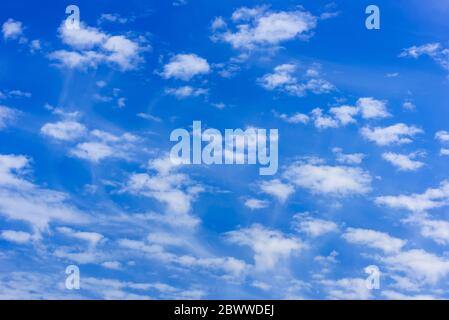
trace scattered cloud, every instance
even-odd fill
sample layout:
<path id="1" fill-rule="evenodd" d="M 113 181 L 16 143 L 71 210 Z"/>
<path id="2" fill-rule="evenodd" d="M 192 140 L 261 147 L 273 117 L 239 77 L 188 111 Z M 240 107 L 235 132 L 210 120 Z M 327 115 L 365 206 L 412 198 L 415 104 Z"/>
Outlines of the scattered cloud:
<path id="1" fill-rule="evenodd" d="M 167 212 L 176 215 L 188 215 L 191 210 L 192 204 L 198 196 L 204 189 L 201 185 L 196 183 L 190 179 L 188 175 L 178 172 L 179 167 L 172 164 L 169 156 L 155 159 L 149 162 L 149 169 L 154 172 L 153 174 L 143 173 L 135 174 L 131 175 L 124 191 L 134 194 L 152 198 L 166 205 Z"/>
<path id="2" fill-rule="evenodd" d="M 41 187 L 29 181 L 22 177 L 31 161 L 25 156 L 7 155 L 0 155 L 0 214 L 10 219 L 23 221 L 29 223 L 37 234 L 47 230 L 50 222 L 55 221 L 78 224 L 88 221 L 87 215 L 81 212 L 69 203 L 69 196 L 64 193 Z"/>
<path id="3" fill-rule="evenodd" d="M 72 69 L 79 69 L 84 70 L 90 68 L 96 68 L 101 64 L 107 64 L 112 65 L 123 71 L 136 69 L 143 60 L 141 53 L 149 48 L 141 41 L 142 37 L 137 40 L 132 40 L 122 35 L 110 35 L 94 27 L 85 26 L 82 22 L 79 30 L 67 28 L 63 22 L 59 28 L 59 35 L 63 43 L 69 46 L 72 50 L 59 50 L 52 52 L 48 55 L 49 59 L 56 62 L 60 66 Z"/>
<path id="4" fill-rule="evenodd" d="M 423 162 L 414 160 L 413 159 L 417 157 L 421 153 L 414 153 L 406 155 L 404 154 L 399 154 L 391 152 L 387 152 L 382 154 L 382 158 L 390 163 L 397 168 L 402 171 L 415 171 L 419 169 L 425 165 Z"/>
<path id="5" fill-rule="evenodd" d="M 273 179 L 275 180 L 261 182 L 259 186 L 262 192 L 269 194 L 276 198 L 279 202 L 284 203 L 288 198 L 294 191 L 294 189 L 291 185 L 284 183 L 278 179 Z"/>
<path id="6" fill-rule="evenodd" d="M 5 128 L 14 122 L 20 114 L 18 110 L 4 106 L 0 105 L 0 130 L 4 129 Z"/>
<path id="7" fill-rule="evenodd" d="M 406 144 L 411 143 L 414 136 L 418 134 L 423 133 L 423 130 L 415 126 L 409 126 L 403 123 L 399 123 L 388 127 L 374 127 L 376 128 L 365 127 L 361 129 L 361 133 L 364 138 L 375 143 L 380 146 L 385 146 L 397 144 Z"/>
<path id="8" fill-rule="evenodd" d="M 265 271 L 272 270 L 283 260 L 300 251 L 303 246 L 299 240 L 299 239 L 285 235 L 279 231 L 268 229 L 260 225 L 256 224 L 248 228 L 236 230 L 225 234 L 229 242 L 244 246 L 248 246 L 253 250 L 256 270 Z"/>
<path id="9" fill-rule="evenodd" d="M 416 105 L 411 101 L 405 101 L 402 105 L 403 109 L 410 111 L 412 111 L 416 110 Z"/>
<path id="10" fill-rule="evenodd" d="M 23 244 L 28 243 L 32 240 L 33 236 L 29 233 L 21 231 L 8 230 L 4 230 L 0 232 L 0 238 L 7 241 L 14 242 L 19 244 Z"/>
<path id="11" fill-rule="evenodd" d="M 283 64 L 275 67 L 273 73 L 266 74 L 262 77 L 258 79 L 258 83 L 265 89 L 271 91 L 275 90 L 286 93 L 290 95 L 301 97 L 306 95 L 308 91 L 317 94 L 324 94 L 335 90 L 335 86 L 326 80 L 320 78 L 314 77 L 310 79 L 300 80 L 295 77 L 295 73 L 297 68 L 296 64 Z"/>
<path id="12" fill-rule="evenodd" d="M 392 237 L 385 233 L 367 229 L 348 228 L 342 236 L 345 240 L 351 243 L 369 247 L 374 249 L 378 249 L 383 251 L 386 253 L 394 253 L 400 251 L 406 243 L 404 240 Z"/>
<path id="13" fill-rule="evenodd" d="M 310 237 L 314 238 L 330 233 L 338 232 L 339 228 L 337 224 L 331 221 L 311 217 L 311 215 L 307 213 L 303 214 L 296 214 L 293 218 L 294 220 L 293 225 L 297 231 L 305 234 Z"/>
<path id="14" fill-rule="evenodd" d="M 416 194 L 393 196 L 383 196 L 377 197 L 375 201 L 378 205 L 382 205 L 387 206 L 391 208 L 398 209 L 404 209 L 413 212 L 424 212 L 431 209 L 442 207 L 449 205 L 449 181 L 443 181 L 438 188 L 431 188 L 427 189 L 424 193 Z"/>
<path id="15" fill-rule="evenodd" d="M 288 123 L 293 124 L 306 124 L 309 122 L 310 118 L 308 115 L 301 113 L 296 113 L 289 116 L 289 115 L 282 113 L 278 113 L 277 111 L 273 111 L 274 116 Z"/>
<path id="16" fill-rule="evenodd" d="M 119 14 L 103 13 L 105 14 L 101 14 L 101 15 L 97 22 L 99 23 L 97 24 L 107 23 L 105 22 L 114 23 L 125 24 L 134 19 L 130 18 L 124 17 Z"/>
<path id="17" fill-rule="evenodd" d="M 11 40 L 17 39 L 21 37 L 23 33 L 23 26 L 22 22 L 18 21 L 15 20 L 10 18 L 7 21 L 3 23 L 2 28 L 3 38 L 6 40 L 13 39 Z"/>
<path id="18" fill-rule="evenodd" d="M 246 200 L 245 199 L 244 205 L 248 208 L 252 210 L 257 210 L 266 208 L 269 204 L 270 203 L 264 200 L 261 200 L 253 198 L 251 198 Z"/>
<path id="19" fill-rule="evenodd" d="M 168 79 L 172 78 L 187 81 L 198 75 L 202 75 L 210 73 L 211 69 L 209 64 L 206 59 L 202 58 L 195 54 L 177 54 L 170 59 L 170 62 L 163 66 L 163 70 L 160 74 L 163 78 Z"/>
<path id="20" fill-rule="evenodd" d="M 338 300 L 366 300 L 371 299 L 372 295 L 371 291 L 366 284 L 366 280 L 359 278 L 343 278 L 345 279 L 333 280 L 322 280 L 321 284 L 325 287 L 327 296 L 329 299 Z"/>
<path id="21" fill-rule="evenodd" d="M 296 162 L 288 167 L 284 173 L 284 177 L 291 183 L 298 187 L 307 189 L 313 193 L 342 197 L 354 195 L 365 194 L 371 190 L 371 183 L 372 179 L 369 173 L 357 167 L 337 166 L 332 166 L 303 162 Z"/>
<path id="22" fill-rule="evenodd" d="M 360 98 L 357 102 L 357 106 L 360 110 L 363 118 L 366 119 L 373 119 L 386 118 L 392 116 L 387 110 L 386 101 L 377 100 L 371 97 L 366 98 Z"/>
<path id="23" fill-rule="evenodd" d="M 183 87 L 173 88 L 168 88 L 165 90 L 165 94 L 174 96 L 178 99 L 184 99 L 190 97 L 197 97 L 202 95 L 206 95 L 209 91 L 206 89 L 200 88 L 196 88 L 189 86 L 181 86 Z"/>
<path id="24" fill-rule="evenodd" d="M 434 285 L 441 279 L 449 274 L 449 260 L 446 259 L 427 252 L 421 249 L 413 249 L 415 250 L 404 251 L 394 255 L 383 258 L 382 261 L 392 270 L 405 273 L 409 278 L 418 281 L 422 281 L 428 284 Z"/>
<path id="25" fill-rule="evenodd" d="M 48 123 L 44 125 L 41 129 L 41 133 L 45 135 L 53 138 L 59 140 L 68 141 L 72 141 L 78 139 L 86 134 L 87 131 L 85 126 L 78 122 L 72 121 L 63 121 L 55 123 Z"/>
<path id="26" fill-rule="evenodd" d="M 317 18 L 308 12 L 299 10 L 295 11 L 284 11 L 274 12 L 263 6 L 251 8 L 243 7 L 234 11 L 231 18 L 232 27 L 228 28 L 219 28 L 220 32 L 215 32 L 211 38 L 216 41 L 222 41 L 230 44 L 234 49 L 241 50 L 252 50 L 279 47 L 282 43 L 296 39 L 305 39 L 311 36 L 311 31 L 317 26 Z"/>
<path id="27" fill-rule="evenodd" d="M 425 45 L 417 46 L 413 46 L 409 48 L 404 49 L 400 55 L 400 57 L 407 57 L 416 59 L 422 56 L 428 56 L 432 59 L 439 65 L 447 71 L 449 71 L 449 49 L 444 47 L 439 43 L 430 43 Z"/>
<path id="28" fill-rule="evenodd" d="M 149 120 L 157 122 L 162 122 L 162 119 L 153 115 L 146 113 L 139 113 L 136 115 L 140 118 L 147 120 Z"/>
<path id="29" fill-rule="evenodd" d="M 436 137 L 434 138 L 443 143 L 449 142 L 449 132 L 443 130 L 441 131 L 436 132 L 435 136 Z"/>
<path id="30" fill-rule="evenodd" d="M 363 160 L 366 156 L 365 154 L 361 153 L 345 154 L 341 148 L 333 148 L 332 151 L 335 154 L 337 162 L 344 164 L 351 165 L 356 165 L 361 164 Z"/>

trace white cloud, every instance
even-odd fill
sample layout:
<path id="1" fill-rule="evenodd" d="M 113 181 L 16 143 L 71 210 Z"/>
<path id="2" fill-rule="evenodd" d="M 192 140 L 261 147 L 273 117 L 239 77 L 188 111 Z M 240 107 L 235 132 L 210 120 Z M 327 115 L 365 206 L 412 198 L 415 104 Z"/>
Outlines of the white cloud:
<path id="1" fill-rule="evenodd" d="M 449 156 L 449 149 L 445 148 L 441 148 L 440 151 L 440 155 L 443 156 Z"/>
<path id="2" fill-rule="evenodd" d="M 421 229 L 421 233 L 424 237 L 429 238 L 442 245 L 449 245 L 449 222 L 442 220 L 433 220 L 423 219 L 419 221 L 419 223 Z"/>
<path id="3" fill-rule="evenodd" d="M 252 198 L 250 199 L 245 200 L 244 205 L 250 209 L 253 210 L 263 209 L 267 207 L 269 204 L 269 202 L 262 200 Z"/>
<path id="4" fill-rule="evenodd" d="M 64 43 L 71 47 L 72 51 L 66 50 L 59 50 L 52 52 L 48 55 L 49 59 L 56 61 L 60 65 L 69 68 L 85 69 L 88 68 L 95 68 L 102 63 L 107 63 L 117 67 L 123 71 L 136 69 L 142 60 L 141 53 L 147 49 L 140 44 L 141 40 L 137 41 L 133 41 L 122 35 L 109 35 L 96 28 L 85 26 L 82 22 L 79 29 L 73 29 L 67 28 L 63 22 L 59 28 L 59 33 L 60 37 Z"/>
<path id="5" fill-rule="evenodd" d="M 390 115 L 386 108 L 386 101 L 382 101 L 371 98 L 360 98 L 355 106 L 346 105 L 330 108 L 329 115 L 324 115 L 322 108 L 316 108 L 311 111 L 311 116 L 314 121 L 315 127 L 319 129 L 337 128 L 358 122 L 357 121 L 356 116 L 361 115 L 362 118 L 367 119 L 373 119 L 389 117 Z"/>
<path id="6" fill-rule="evenodd" d="M 316 108 L 311 111 L 312 118 L 314 119 L 314 124 L 316 128 L 321 129 L 334 128 L 338 128 L 340 125 L 339 121 L 331 117 L 323 115 L 323 110 L 319 108 Z"/>
<path id="7" fill-rule="evenodd" d="M 95 130 L 90 131 L 86 141 L 79 143 L 69 151 L 70 155 L 96 163 L 107 158 L 126 159 L 131 159 L 130 155 L 136 150 L 136 143 L 141 139 L 129 133 L 125 133 L 119 136 L 103 131 L 95 129 Z"/>
<path id="8" fill-rule="evenodd" d="M 124 70 L 129 70 L 134 69 L 141 60 L 139 54 L 141 49 L 138 43 L 130 40 L 123 36 L 110 36 L 103 45 L 103 48 L 107 51 L 107 55 L 106 60 L 113 63 L 117 65 Z"/>
<path id="9" fill-rule="evenodd" d="M 162 119 L 153 115 L 152 115 L 148 113 L 140 113 L 136 114 L 137 117 L 147 120 L 149 120 L 157 122 L 162 122 Z"/>
<path id="10" fill-rule="evenodd" d="M 86 232 L 74 230 L 70 228 L 66 227 L 58 227 L 57 230 L 58 232 L 62 233 L 67 236 L 71 237 L 88 242 L 91 248 L 96 246 L 100 241 L 104 239 L 103 235 L 96 232 Z"/>
<path id="11" fill-rule="evenodd" d="M 79 49 L 91 49 L 97 46 L 102 44 L 108 37 L 107 35 L 98 29 L 93 27 L 85 26 L 84 24 L 80 24 L 80 28 L 77 29 L 73 28 L 68 28 L 65 23 L 62 23 L 59 28 L 59 35 L 62 41 L 66 44 L 74 48 Z"/>
<path id="12" fill-rule="evenodd" d="M 119 261 L 106 261 L 101 264 L 104 268 L 105 268 L 113 270 L 122 270 L 123 266 L 122 265 Z"/>
<path id="13" fill-rule="evenodd" d="M 392 237 L 385 233 L 380 232 L 372 230 L 364 229 L 348 228 L 342 236 L 345 240 L 351 243 L 360 245 L 365 246 L 376 249 L 380 249 L 386 253 L 392 253 L 399 252 L 406 243 L 406 241 L 404 240 Z"/>
<path id="14" fill-rule="evenodd" d="M 22 98 L 20 97 L 29 98 L 33 95 L 29 92 L 27 92 L 19 90 L 15 89 L 17 90 L 9 90 L 7 93 L 8 96 L 11 97 L 17 97 Z"/>
<path id="15" fill-rule="evenodd" d="M 296 186 L 310 190 L 313 193 L 322 194 L 326 194 L 339 197 L 361 194 L 365 194 L 371 190 L 370 186 L 372 179 L 370 174 L 359 168 L 343 166 L 331 166 L 308 163 L 297 162 L 289 166 L 284 173 L 284 177 Z"/>
<path id="16" fill-rule="evenodd" d="M 126 101 L 127 99 L 123 97 L 119 98 L 117 100 L 117 105 L 119 108 L 123 108 L 126 107 Z"/>
<path id="17" fill-rule="evenodd" d="M 25 299 L 34 300 L 46 299 L 51 300 L 56 300 L 64 298 L 69 299 L 79 299 L 82 297 L 73 292 L 67 292 L 67 290 L 60 287 L 60 279 L 56 279 L 55 274 L 44 273 L 40 273 L 32 271 L 20 272 L 16 271 L 12 272 L 5 271 L 0 274 L 0 299 L 5 300 L 21 300 Z"/>
<path id="18" fill-rule="evenodd" d="M 235 11 L 232 16 L 232 21 L 236 23 L 236 30 L 234 33 L 230 28 L 224 31 L 213 35 L 213 39 L 223 41 L 231 44 L 233 48 L 240 50 L 252 50 L 262 48 L 278 47 L 283 42 L 306 37 L 309 31 L 313 30 L 316 26 L 318 19 L 308 12 L 302 11 L 288 11 L 273 12 L 264 7 L 247 8 L 243 7 Z"/>
<path id="19" fill-rule="evenodd" d="M 294 221 L 293 224 L 296 230 L 300 232 L 304 233 L 313 238 L 321 236 L 330 233 L 337 232 L 339 229 L 337 224 L 331 221 L 315 218 L 312 217 L 308 214 L 297 214 L 293 217 Z"/>
<path id="20" fill-rule="evenodd" d="M 116 23 L 124 24 L 133 19 L 129 19 L 118 14 L 114 14 L 106 13 L 105 14 L 101 14 L 100 18 L 98 19 L 98 23 L 100 24 L 105 22 L 109 22 Z"/>
<path id="21" fill-rule="evenodd" d="M 280 87 L 293 84 L 297 82 L 297 79 L 293 75 L 293 71 L 294 73 L 297 67 L 293 64 L 285 64 L 277 66 L 274 70 L 274 73 L 264 75 L 263 77 L 259 79 L 260 84 L 267 90 L 273 90 Z"/>
<path id="22" fill-rule="evenodd" d="M 355 165 L 357 164 L 361 164 L 366 155 L 361 153 L 345 154 L 341 148 L 333 148 L 332 150 L 336 157 L 337 162 L 344 164 Z"/>
<path id="23" fill-rule="evenodd" d="M 98 142 L 82 142 L 84 143 L 77 144 L 75 148 L 70 151 L 70 154 L 79 158 L 82 159 L 94 162 L 98 162 L 106 158 L 114 156 L 114 151 L 111 147 L 104 143 Z"/>
<path id="24" fill-rule="evenodd" d="M 166 232 L 151 232 L 147 237 L 148 242 L 155 244 L 170 246 L 181 246 L 181 247 L 185 245 L 185 239 L 181 238 L 179 234 L 175 234 Z"/>
<path id="25" fill-rule="evenodd" d="M 16 39 L 23 35 L 23 27 L 22 22 L 18 21 L 16 21 L 10 18 L 5 22 L 4 22 L 2 26 L 2 30 L 3 36 L 5 40 L 12 39 Z"/>
<path id="26" fill-rule="evenodd" d="M 38 232 L 47 230 L 50 222 L 54 220 L 56 221 L 70 223 L 82 223 L 87 221 L 87 216 L 68 203 L 69 197 L 64 193 L 40 187 L 27 180 L 22 177 L 29 164 L 29 159 L 23 156 L 7 155 L 0 155 L 0 215 L 3 215 L 10 219 L 24 221 L 28 223 Z"/>
<path id="27" fill-rule="evenodd" d="M 327 295 L 329 299 L 342 300 L 366 300 L 371 298 L 371 291 L 368 287 L 365 279 L 357 278 L 343 278 L 345 279 L 333 280 L 322 280 L 321 283 L 325 287 Z"/>
<path id="28" fill-rule="evenodd" d="M 222 17 L 217 17 L 212 21 L 211 25 L 211 29 L 214 31 L 225 28 L 228 25 Z"/>
<path id="29" fill-rule="evenodd" d="M 388 78 L 395 78 L 399 76 L 400 74 L 397 72 L 393 72 L 391 73 L 387 73 L 385 76 Z"/>
<path id="30" fill-rule="evenodd" d="M 31 53 L 33 53 L 37 51 L 40 51 L 42 49 L 42 45 L 40 40 L 34 39 L 36 40 L 32 40 L 29 45 Z"/>
<path id="31" fill-rule="evenodd" d="M 188 2 L 187 0 L 176 0 L 172 2 L 172 5 L 176 7 L 183 6 L 189 3 Z"/>
<path id="32" fill-rule="evenodd" d="M 315 256 L 313 260 L 316 262 L 320 264 L 320 273 L 314 275 L 315 277 L 320 278 L 324 277 L 324 274 L 331 272 L 334 266 L 338 263 L 338 259 L 337 258 L 339 254 L 337 251 L 333 250 L 328 256 Z"/>
<path id="33" fill-rule="evenodd" d="M 302 97 L 306 95 L 308 91 L 318 94 L 328 93 L 336 89 L 334 85 L 325 80 L 317 78 L 313 78 L 302 82 L 294 76 L 297 68 L 296 64 L 282 64 L 274 68 L 274 72 L 265 75 L 258 79 L 258 83 L 265 89 L 270 91 L 277 90 L 284 92 L 290 95 Z"/>
<path id="34" fill-rule="evenodd" d="M 359 109 L 355 107 L 349 106 L 341 106 L 339 107 L 334 107 L 329 110 L 330 113 L 333 114 L 334 118 L 340 122 L 343 126 L 353 123 L 357 122 L 354 118 L 354 116 L 358 115 L 359 111 Z"/>
<path id="35" fill-rule="evenodd" d="M 412 212 L 424 212 L 428 210 L 445 206 L 449 205 L 449 181 L 443 181 L 438 188 L 433 188 L 427 189 L 424 193 L 420 194 L 403 195 L 395 196 L 385 196 L 377 197 L 375 201 L 378 205 L 384 205 L 392 208 L 399 209 L 403 209 L 408 210 Z"/>
<path id="36" fill-rule="evenodd" d="M 5 128 L 10 124 L 17 118 L 20 113 L 20 112 L 15 109 L 0 105 L 0 130 Z"/>
<path id="37" fill-rule="evenodd" d="M 190 97 L 197 97 L 202 95 L 206 95 L 209 91 L 206 89 L 200 88 L 196 88 L 189 86 L 181 86 L 183 87 L 173 88 L 167 88 L 165 91 L 166 94 L 175 96 L 178 99 L 184 99 Z"/>
<path id="38" fill-rule="evenodd" d="M 232 257 L 222 257 L 202 258 L 198 258 L 191 256 L 180 256 L 175 259 L 174 262 L 181 265 L 181 266 L 193 268 L 202 268 L 208 270 L 221 270 L 226 273 L 226 278 L 237 278 L 244 274 L 248 266 L 245 262 L 239 260 Z"/>
<path id="39" fill-rule="evenodd" d="M 147 174 L 135 174 L 130 177 L 127 190 L 146 196 L 153 198 L 167 205 L 167 209 L 169 212 L 187 214 L 191 209 L 192 202 L 194 201 L 199 191 L 198 189 L 194 188 L 191 189 L 187 187 L 186 190 L 180 189 L 179 186 L 185 186 L 189 181 L 186 175 L 181 174 L 165 175 L 159 175 L 151 176 Z"/>
<path id="40" fill-rule="evenodd" d="M 390 117 L 391 115 L 387 110 L 386 101 L 377 100 L 371 97 L 364 98 L 360 98 L 357 102 L 357 106 L 360 110 L 363 118 L 366 119 L 374 119 Z"/>
<path id="41" fill-rule="evenodd" d="M 273 179 L 275 180 L 261 182 L 259 187 L 263 192 L 273 196 L 278 199 L 279 202 L 284 203 L 288 198 L 294 191 L 294 189 L 291 185 L 284 183 L 278 179 Z"/>
<path id="42" fill-rule="evenodd" d="M 320 14 L 320 18 L 321 20 L 325 20 L 333 18 L 338 16 L 342 13 L 338 10 L 338 5 L 334 2 L 332 2 L 325 5 L 324 8 L 325 11 Z"/>
<path id="43" fill-rule="evenodd" d="M 261 290 L 269 292 L 272 287 L 272 286 L 267 283 L 259 281 L 254 281 L 251 285 L 256 288 Z"/>
<path id="44" fill-rule="evenodd" d="M 41 133 L 43 134 L 59 140 L 70 141 L 75 140 L 85 135 L 86 131 L 85 126 L 80 123 L 73 121 L 63 121 L 55 123 L 48 123 L 44 125 L 41 129 Z"/>
<path id="45" fill-rule="evenodd" d="M 241 276 L 245 272 L 248 267 L 243 261 L 230 257 L 208 257 L 200 258 L 189 255 L 178 255 L 166 251 L 164 247 L 160 245 L 151 244 L 141 241 L 126 239 L 120 239 L 118 242 L 121 247 L 139 252 L 139 256 L 143 255 L 149 259 L 162 261 L 165 264 L 169 263 L 184 267 L 185 268 L 194 268 L 205 269 L 209 271 L 221 271 L 226 273 L 226 277 L 237 278 Z"/>
<path id="46" fill-rule="evenodd" d="M 141 293 L 147 292 L 153 285 L 146 283 L 138 283 L 121 281 L 113 279 L 97 278 L 87 277 L 83 277 L 83 290 L 95 293 L 101 297 L 101 299 L 112 300 L 148 300 L 154 298 L 152 297 Z"/>
<path id="47" fill-rule="evenodd" d="M 300 124 L 298 123 L 306 124 L 309 122 L 310 118 L 306 114 L 298 113 L 293 114 L 290 116 L 286 114 L 281 114 L 275 111 L 273 111 L 274 116 L 288 123 L 293 124 Z"/>
<path id="48" fill-rule="evenodd" d="M 173 78 L 182 80 L 187 81 L 198 75 L 207 74 L 210 72 L 210 66 L 206 59 L 200 57 L 195 54 L 178 54 L 171 58 L 170 62 L 163 67 L 163 71 L 161 72 L 161 76 L 166 79 Z"/>
<path id="49" fill-rule="evenodd" d="M 156 172 L 153 174 L 143 173 L 131 175 L 124 191 L 152 198 L 166 205 L 166 209 L 167 213 L 178 215 L 186 215 L 190 212 L 193 201 L 195 200 L 199 193 L 203 191 L 203 187 L 195 183 L 185 174 L 177 172 L 178 166 L 174 166 L 170 159 L 167 155 L 166 157 L 153 160 L 150 164 L 150 169 Z"/>
<path id="50" fill-rule="evenodd" d="M 417 59 L 421 56 L 426 55 L 430 57 L 438 64 L 443 68 L 449 72 L 449 49 L 443 47 L 440 43 L 430 43 L 420 46 L 414 46 L 403 50 L 399 57 L 409 57 Z"/>
<path id="51" fill-rule="evenodd" d="M 235 22 L 242 21 L 247 21 L 252 19 L 255 17 L 260 16 L 269 8 L 266 6 L 258 6 L 253 8 L 243 7 L 239 8 L 234 11 L 231 17 L 231 20 Z"/>
<path id="52" fill-rule="evenodd" d="M 416 110 L 416 106 L 413 102 L 409 101 L 405 101 L 402 105 L 402 106 L 405 110 L 412 111 Z"/>
<path id="53" fill-rule="evenodd" d="M 226 233 L 226 237 L 231 242 L 243 246 L 248 246 L 253 250 L 256 269 L 263 271 L 271 270 L 275 268 L 279 262 L 290 257 L 292 255 L 299 252 L 302 247 L 301 241 L 293 237 L 289 237 L 280 232 L 280 231 L 267 229 L 261 225 L 255 224 L 249 228 L 237 230 Z"/>
<path id="54" fill-rule="evenodd" d="M 58 62 L 60 66 L 66 67 L 70 69 L 77 69 L 96 68 L 100 62 L 104 60 L 104 55 L 91 51 L 81 52 L 62 50 L 51 52 L 48 56 L 50 60 L 53 60 Z"/>
<path id="55" fill-rule="evenodd" d="M 32 240 L 32 235 L 26 232 L 10 230 L 3 230 L 0 234 L 0 238 L 4 239 L 4 240 L 21 244 L 28 243 Z"/>
<path id="56" fill-rule="evenodd" d="M 407 277 L 396 274 L 390 274 L 391 279 L 395 282 L 390 286 L 396 289 L 398 289 L 402 291 L 415 292 L 419 292 L 420 288 L 419 284 Z"/>
<path id="57" fill-rule="evenodd" d="M 432 56 L 436 54 L 441 48 L 441 44 L 437 43 L 430 43 L 425 45 L 419 46 L 414 46 L 403 50 L 402 54 L 401 52 L 401 57 L 410 57 L 417 58 L 424 54 L 426 54 Z"/>
<path id="58" fill-rule="evenodd" d="M 413 295 L 405 294 L 398 292 L 390 290 L 384 290 L 383 292 L 382 290 L 382 294 L 386 299 L 391 300 L 434 300 L 438 299 L 434 296 L 430 295 L 421 295 L 423 294 Z"/>
<path id="59" fill-rule="evenodd" d="M 435 140 L 436 139 L 443 143 L 449 142 L 449 132 L 444 130 L 436 132 L 435 136 Z"/>
<path id="60" fill-rule="evenodd" d="M 382 156 L 383 159 L 389 162 L 400 170 L 403 171 L 415 171 L 424 166 L 425 165 L 423 162 L 419 161 L 413 160 L 417 155 L 417 153 L 414 153 L 407 155 L 389 152 L 387 153 L 383 153 Z"/>
<path id="61" fill-rule="evenodd" d="M 449 274 L 449 260 L 427 252 L 421 249 L 412 250 L 401 252 L 395 255 L 385 257 L 381 260 L 387 264 L 390 269 L 394 271 L 404 272 L 412 279 L 434 285 L 440 280 Z"/>
<path id="62" fill-rule="evenodd" d="M 413 126 L 409 126 L 403 123 L 399 123 L 388 127 L 376 127 L 372 129 L 368 127 L 361 128 L 361 133 L 363 137 L 375 143 L 380 146 L 386 146 L 394 144 L 402 144 L 411 143 L 414 136 L 423 132 L 420 128 Z"/>

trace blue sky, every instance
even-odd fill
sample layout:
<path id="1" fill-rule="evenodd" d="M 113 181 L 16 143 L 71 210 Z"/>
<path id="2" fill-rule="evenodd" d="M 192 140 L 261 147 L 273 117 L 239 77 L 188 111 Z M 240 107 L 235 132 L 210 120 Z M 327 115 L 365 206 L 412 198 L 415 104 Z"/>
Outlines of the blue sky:
<path id="1" fill-rule="evenodd" d="M 66 1 L 17 1 L 1 4 L 0 85 L 0 298 L 46 299 L 362 299 L 447 298 L 449 227 L 447 208 L 449 204 L 448 156 L 449 44 L 447 37 L 449 3 L 442 1 L 376 1 L 381 13 L 381 30 L 368 30 L 365 25 L 367 1 L 227 1 L 185 0 L 163 1 L 77 1 L 81 17 L 80 30 L 65 29 Z M 190 129 L 195 120 L 219 130 L 254 127 L 279 130 L 279 170 L 275 176 L 261 176 L 255 165 L 172 166 L 169 157 L 171 131 L 178 128 Z M 81 290 L 65 289 L 66 266 L 77 265 L 81 272 Z M 380 289 L 367 289 L 365 267 L 375 264 L 381 272 Z"/>

